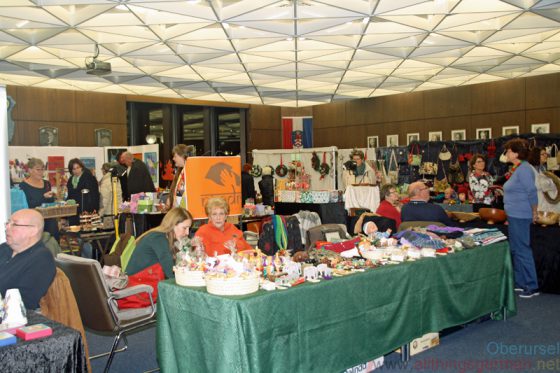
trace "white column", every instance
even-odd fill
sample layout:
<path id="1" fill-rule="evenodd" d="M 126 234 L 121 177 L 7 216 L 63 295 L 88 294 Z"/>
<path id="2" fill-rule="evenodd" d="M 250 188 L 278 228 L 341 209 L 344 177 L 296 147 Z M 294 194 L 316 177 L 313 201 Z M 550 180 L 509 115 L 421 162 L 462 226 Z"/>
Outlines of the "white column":
<path id="1" fill-rule="evenodd" d="M 0 166 L 0 223 L 0 242 L 6 242 L 5 230 L 2 224 L 9 220 L 11 210 L 10 191 L 9 159 L 8 152 L 8 134 L 7 111 L 7 99 L 6 86 L 0 84 L 0 164 L 4 166 Z M 1 201 L 5 201 L 5 203 L 1 203 Z"/>

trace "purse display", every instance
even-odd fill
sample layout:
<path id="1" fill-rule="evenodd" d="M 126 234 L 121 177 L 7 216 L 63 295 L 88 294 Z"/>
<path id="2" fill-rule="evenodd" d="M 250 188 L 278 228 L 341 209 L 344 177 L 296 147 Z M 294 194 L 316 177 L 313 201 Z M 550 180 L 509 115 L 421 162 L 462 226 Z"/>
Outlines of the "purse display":
<path id="1" fill-rule="evenodd" d="M 443 161 L 447 161 L 451 159 L 452 155 L 450 151 L 447 148 L 445 144 L 444 144 L 441 149 L 439 153 L 438 158 Z"/>
<path id="2" fill-rule="evenodd" d="M 547 169 L 550 170 L 558 170 L 559 168 L 559 161 L 558 146 L 555 144 L 553 144 L 550 149 L 550 153 L 547 159 Z"/>
<path id="3" fill-rule="evenodd" d="M 387 173 L 390 183 L 394 184 L 398 184 L 399 172 L 399 168 L 396 157 L 395 151 L 394 148 L 391 152 L 391 154 Z M 394 169 L 391 168 L 394 167 Z"/>
<path id="4" fill-rule="evenodd" d="M 408 164 L 412 166 L 419 166 L 421 165 L 422 157 L 420 152 L 420 148 L 418 144 L 413 144 L 410 151 L 408 155 Z"/>

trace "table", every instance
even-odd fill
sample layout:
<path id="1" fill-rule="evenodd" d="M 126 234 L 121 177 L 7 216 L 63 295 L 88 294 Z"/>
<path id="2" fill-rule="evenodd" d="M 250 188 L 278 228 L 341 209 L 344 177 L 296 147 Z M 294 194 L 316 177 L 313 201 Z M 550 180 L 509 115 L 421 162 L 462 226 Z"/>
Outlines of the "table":
<path id="1" fill-rule="evenodd" d="M 376 211 L 380 203 L 380 191 L 379 186 L 353 185 L 348 185 L 345 190 L 344 195 L 345 205 L 345 209 L 349 211 L 353 208 L 362 208 L 367 209 L 372 212 Z"/>
<path id="2" fill-rule="evenodd" d="M 115 234 L 114 230 L 86 231 L 81 231 L 75 232 L 63 230 L 60 235 L 67 238 L 69 244 L 70 252 L 74 254 L 70 240 L 75 239 L 78 243 L 79 249 L 79 253 L 81 253 L 83 249 L 84 243 L 90 243 L 94 249 L 99 254 L 99 258 L 108 253 L 110 248 L 110 244 L 114 242 Z"/>
<path id="3" fill-rule="evenodd" d="M 208 294 L 204 288 L 187 288 L 176 285 L 173 279 L 159 283 L 157 330 L 157 356 L 163 372 L 338 372 L 388 353 L 424 334 L 463 324 L 488 314 L 513 316 L 516 312 L 512 267 L 507 241 L 450 255 L 383 267 L 315 284 L 307 283 L 287 290 L 268 292 L 262 290 L 251 295 L 232 297 L 221 297 Z"/>
<path id="4" fill-rule="evenodd" d="M 138 237 L 143 233 L 150 229 L 151 229 L 160 225 L 165 213 L 160 212 L 144 213 L 139 214 L 135 213 L 124 212 L 119 214 L 119 232 L 123 233 L 127 230 L 126 223 L 127 219 L 131 219 L 131 227 L 132 231 L 130 232 L 133 236 Z"/>
<path id="5" fill-rule="evenodd" d="M 28 341 L 24 341 L 18 338 L 18 343 L 0 348 L 0 367 L 3 372 L 87 372 L 86 359 L 85 352 L 81 335 L 78 331 L 51 320 L 39 314 L 32 311 L 28 311 L 28 325 L 43 323 L 49 326 L 54 330 L 51 336 Z"/>
<path id="6" fill-rule="evenodd" d="M 346 213 L 343 202 L 321 203 L 297 203 L 275 202 L 275 213 L 281 215 L 290 215 L 295 214 L 302 210 L 317 212 L 321 219 L 321 224 L 342 224 L 346 225 Z"/>

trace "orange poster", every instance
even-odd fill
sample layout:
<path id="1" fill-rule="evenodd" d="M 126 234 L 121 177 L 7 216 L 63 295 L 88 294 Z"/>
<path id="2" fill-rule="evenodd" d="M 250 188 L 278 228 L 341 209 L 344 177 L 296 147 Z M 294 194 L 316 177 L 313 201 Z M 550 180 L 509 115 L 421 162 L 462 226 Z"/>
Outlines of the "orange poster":
<path id="1" fill-rule="evenodd" d="M 212 197 L 222 197 L 229 203 L 230 215 L 240 215 L 242 211 L 241 192 L 241 159 L 238 157 L 189 157 L 186 162 L 187 208 L 196 220 L 207 217 L 204 207 L 207 200 Z"/>

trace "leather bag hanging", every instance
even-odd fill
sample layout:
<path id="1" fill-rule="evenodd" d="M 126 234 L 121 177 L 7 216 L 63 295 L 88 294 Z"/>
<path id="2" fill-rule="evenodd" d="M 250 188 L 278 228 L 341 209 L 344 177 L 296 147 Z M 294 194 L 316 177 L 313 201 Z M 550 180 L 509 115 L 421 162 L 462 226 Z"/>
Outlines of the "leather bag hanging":
<path id="1" fill-rule="evenodd" d="M 559 161 L 558 146 L 554 143 L 551 147 L 550 153 L 547 159 L 547 168 L 549 171 L 552 170 L 558 170 L 559 168 Z"/>
<path id="2" fill-rule="evenodd" d="M 420 166 L 421 164 L 422 158 L 419 145 L 415 143 L 411 145 L 411 147 L 410 151 L 408 155 L 408 164 L 412 166 Z"/>
<path id="3" fill-rule="evenodd" d="M 438 156 L 439 160 L 443 161 L 447 161 L 451 159 L 452 155 L 450 151 L 447 148 L 445 144 L 444 144 L 441 149 Z"/>
<path id="4" fill-rule="evenodd" d="M 434 180 L 434 191 L 438 192 L 439 193 L 443 193 L 446 189 L 450 187 L 449 183 L 442 160 L 438 160 L 438 163 L 442 162 L 441 163 L 442 168 L 441 169 L 443 173 L 443 179 L 439 180 L 438 181 L 437 176 Z"/>
<path id="5" fill-rule="evenodd" d="M 388 168 L 388 172 L 387 172 L 390 183 L 395 184 L 395 186 L 398 182 L 399 169 L 396 157 L 395 151 L 394 148 L 391 152 L 389 164 Z"/>
<path id="6" fill-rule="evenodd" d="M 451 162 L 449 165 L 449 182 L 453 184 L 462 184 L 465 180 L 465 178 L 459 163 L 457 159 L 455 162 Z"/>

